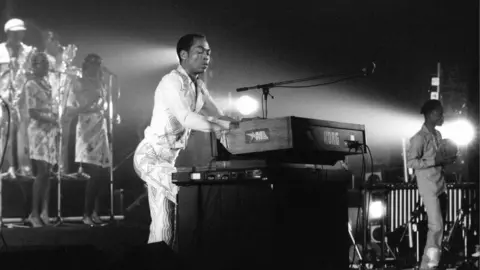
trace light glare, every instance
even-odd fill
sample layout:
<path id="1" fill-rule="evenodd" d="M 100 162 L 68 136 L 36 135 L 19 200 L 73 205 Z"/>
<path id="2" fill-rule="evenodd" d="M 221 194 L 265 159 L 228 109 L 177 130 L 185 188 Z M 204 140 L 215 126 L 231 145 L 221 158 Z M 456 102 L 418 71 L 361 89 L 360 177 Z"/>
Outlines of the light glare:
<path id="1" fill-rule="evenodd" d="M 457 145 L 462 146 L 468 145 L 472 141 L 474 137 L 474 127 L 471 123 L 464 119 L 460 119 L 455 121 L 445 123 L 440 129 L 444 138 L 452 139 Z"/>
<path id="2" fill-rule="evenodd" d="M 380 201 L 373 201 L 370 205 L 369 211 L 369 215 L 370 219 L 378 219 L 384 216 L 384 206 L 382 202 Z"/>
<path id="3" fill-rule="evenodd" d="M 249 115 L 257 111 L 258 107 L 258 102 L 254 99 L 249 96 L 242 96 L 237 100 L 236 105 L 237 110 L 243 115 Z"/>

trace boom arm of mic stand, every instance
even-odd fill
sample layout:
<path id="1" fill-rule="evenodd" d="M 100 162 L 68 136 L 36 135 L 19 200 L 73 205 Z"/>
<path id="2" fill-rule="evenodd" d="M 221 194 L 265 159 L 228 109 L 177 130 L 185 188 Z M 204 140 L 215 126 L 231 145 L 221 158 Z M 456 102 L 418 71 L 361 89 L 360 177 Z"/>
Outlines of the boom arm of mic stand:
<path id="1" fill-rule="evenodd" d="M 273 83 L 268 83 L 270 84 L 256 85 L 258 86 L 247 87 L 239 88 L 235 91 L 240 92 L 241 92 L 257 89 L 263 89 L 268 88 L 268 89 L 273 87 L 276 85 Z"/>
<path id="2" fill-rule="evenodd" d="M 270 93 L 270 89 L 276 87 L 283 85 L 296 83 L 315 80 L 320 78 L 333 77 L 344 76 L 348 75 L 351 76 L 355 76 L 351 73 L 340 73 L 336 74 L 329 74 L 331 75 L 324 74 L 306 78 L 285 81 L 273 83 L 258 85 L 250 87 L 245 87 L 236 89 L 237 92 L 242 92 L 254 89 L 262 89 L 263 100 L 262 101 L 262 108 L 263 118 L 267 118 L 268 114 L 268 96 L 274 97 Z M 370 70 L 368 67 L 363 68 L 361 73 L 364 77 L 374 72 L 375 65 L 372 61 L 373 66 Z M 355 73 L 356 76 L 359 73 Z"/>
<path id="3" fill-rule="evenodd" d="M 268 89 L 283 85 L 296 83 L 301 82 L 309 81 L 323 78 L 340 76 L 345 75 L 349 75 L 347 74 L 333 74 L 329 75 L 323 74 L 322 75 L 318 75 L 306 78 L 301 79 L 297 79 L 279 82 L 273 83 L 264 84 L 250 87 L 239 88 L 235 91 L 240 92 L 251 90 L 254 89 L 263 89 L 268 88 Z"/>
<path id="4" fill-rule="evenodd" d="M 242 92 L 251 90 L 256 89 L 266 89 L 264 88 L 270 89 L 278 86 L 302 82 L 315 80 L 323 78 L 343 76 L 352 76 L 360 73 L 354 72 L 356 73 L 354 73 L 348 73 L 326 74 L 318 75 L 301 79 L 297 79 L 291 80 L 272 83 L 258 85 L 249 87 L 245 87 L 236 89 L 237 92 Z M 373 62 L 367 67 L 362 68 L 361 73 L 365 76 L 369 76 L 367 75 L 373 74 L 376 66 L 374 62 Z"/>

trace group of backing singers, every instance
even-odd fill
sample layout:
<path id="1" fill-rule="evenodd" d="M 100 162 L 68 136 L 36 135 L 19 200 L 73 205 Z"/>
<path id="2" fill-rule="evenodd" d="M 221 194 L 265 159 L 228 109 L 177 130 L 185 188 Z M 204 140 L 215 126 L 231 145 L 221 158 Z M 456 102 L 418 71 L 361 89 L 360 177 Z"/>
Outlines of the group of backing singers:
<path id="1" fill-rule="evenodd" d="M 89 54 L 84 60 L 80 72 L 74 73 L 68 71 L 65 62 L 64 48 L 60 44 L 57 34 L 50 30 L 43 31 L 42 35 L 44 48 L 43 52 L 23 43 L 26 29 L 25 23 L 20 19 L 15 18 L 7 21 L 4 28 L 8 40 L 0 44 L 0 96 L 9 109 L 11 118 L 6 117 L 5 110 L 1 119 L 2 141 L 1 148 L 7 143 L 6 161 L 9 167 L 1 176 L 15 179 L 19 175 L 35 177 L 33 188 L 31 213 L 25 221 L 33 227 L 42 227 L 50 224 L 49 208 L 50 194 L 50 180 L 55 166 L 62 173 L 68 173 L 67 162 L 59 162 L 68 157 L 67 144 L 73 119 L 77 119 L 75 139 L 75 162 L 80 163 L 89 176 L 86 187 L 83 222 L 91 226 L 101 225 L 102 222 L 98 214 L 99 181 L 102 170 L 110 165 L 106 118 L 104 112 L 104 104 L 106 100 L 106 87 L 102 70 L 102 59 L 97 54 Z M 60 146 L 60 130 L 62 130 L 62 145 Z"/>
<path id="2" fill-rule="evenodd" d="M 44 37 L 45 52 L 35 52 L 31 60 L 31 75 L 25 76 L 16 71 L 22 68 L 14 65 L 23 64 L 33 48 L 22 43 L 25 27 L 23 20 L 13 19 L 6 23 L 7 42 L 0 44 L 0 59 L 2 76 L 1 89 L 2 97 L 9 100 L 16 111 L 12 124 L 11 135 L 16 135 L 17 149 L 27 146 L 28 153 L 36 168 L 36 177 L 34 182 L 32 211 L 28 219 L 35 228 L 48 224 L 48 206 L 49 176 L 51 167 L 58 162 L 58 128 L 71 118 L 78 116 L 76 134 L 75 161 L 89 166 L 87 172 L 92 175 L 87 186 L 84 216 L 84 223 L 91 225 L 101 222 L 94 209 L 95 201 L 98 196 L 97 180 L 95 176 L 99 170 L 110 165 L 105 118 L 102 112 L 105 90 L 102 78 L 102 59 L 93 53 L 86 57 L 82 66 L 82 77 L 74 77 L 71 84 L 72 93 L 67 99 L 64 119 L 58 120 L 58 96 L 63 94 L 58 89 L 62 51 L 54 32 L 46 31 Z M 212 98 L 200 77 L 208 68 L 211 51 L 205 35 L 189 34 L 180 38 L 176 50 L 180 62 L 178 67 L 163 77 L 155 91 L 153 112 L 150 124 L 145 130 L 143 139 L 135 150 L 134 161 L 135 171 L 146 184 L 151 216 L 149 243 L 164 241 L 169 245 L 173 245 L 175 221 L 174 212 L 177 201 L 178 187 L 173 184 L 171 178 L 179 152 L 186 147 L 191 130 L 207 132 L 216 132 L 218 136 L 238 127 L 238 121 L 224 115 Z M 441 135 L 435 128 L 443 123 L 443 110 L 440 101 L 429 100 L 423 107 L 421 112 L 425 117 L 425 123 L 420 131 L 411 139 L 408 154 L 408 165 L 416 171 L 419 190 L 425 204 L 430 223 L 421 269 L 435 268 L 439 261 L 443 231 L 443 218 L 445 195 L 445 182 L 443 174 L 443 167 L 454 162 L 455 157 L 444 157 L 439 154 Z M 14 169 L 12 164 L 8 172 L 14 176 Z M 5 71 L 13 72 L 13 76 L 4 76 Z M 22 167 L 23 173 L 30 173 L 26 167 Z M 12 102 L 15 96 L 20 97 L 18 102 Z M 26 134 L 16 130 L 26 130 Z"/>

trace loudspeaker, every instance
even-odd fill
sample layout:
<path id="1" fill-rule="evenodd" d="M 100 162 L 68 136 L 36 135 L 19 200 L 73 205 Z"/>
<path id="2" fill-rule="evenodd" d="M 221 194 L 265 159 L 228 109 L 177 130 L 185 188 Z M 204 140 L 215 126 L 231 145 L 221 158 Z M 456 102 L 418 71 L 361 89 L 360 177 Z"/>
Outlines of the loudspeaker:
<path id="1" fill-rule="evenodd" d="M 382 226 L 379 224 L 370 224 L 370 229 L 369 227 L 370 235 L 370 239 L 372 243 L 380 243 L 382 239 Z M 386 237 L 386 226 L 383 226 L 384 234 Z"/>
<path id="2" fill-rule="evenodd" d="M 272 258 L 272 244 L 274 237 L 275 219 L 274 215 L 275 209 L 274 195 L 269 183 L 224 184 L 183 187 L 179 191 L 178 210 L 178 250 L 181 257 L 194 264 L 194 269 L 271 269 L 270 265 Z"/>
<path id="3" fill-rule="evenodd" d="M 285 168 L 275 171 L 275 180 L 274 190 L 278 207 L 277 209 L 275 257 L 277 266 L 282 268 L 303 269 L 313 269 L 340 270 L 349 268 L 349 258 L 348 254 L 350 243 L 348 231 L 348 210 L 347 189 L 352 175 L 344 171 L 336 170 L 314 170 Z"/>
<path id="4" fill-rule="evenodd" d="M 350 242 L 348 231 L 348 202 L 347 189 L 351 179 L 351 174 L 342 170 L 296 169 L 300 166 L 275 168 L 265 168 L 269 179 L 273 182 L 273 190 L 270 183 L 209 185 L 182 187 L 179 193 L 178 215 L 179 233 L 179 251 L 182 257 L 187 257 L 196 264 L 194 268 L 205 265 L 209 269 L 307 269 L 316 268 L 330 270 L 339 270 L 348 269 L 348 253 Z"/>

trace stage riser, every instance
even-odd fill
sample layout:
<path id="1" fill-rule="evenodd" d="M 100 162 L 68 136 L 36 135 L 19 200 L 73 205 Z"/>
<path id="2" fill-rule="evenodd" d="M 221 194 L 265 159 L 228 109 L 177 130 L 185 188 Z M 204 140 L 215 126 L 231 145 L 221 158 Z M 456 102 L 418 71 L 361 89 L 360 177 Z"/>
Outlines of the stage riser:
<path id="1" fill-rule="evenodd" d="M 417 202 L 421 199 L 418 192 L 418 189 L 414 188 L 404 188 L 391 190 L 387 196 L 388 200 L 387 205 L 387 221 L 389 226 L 389 230 L 393 231 L 399 227 L 407 223 L 409 220 Z M 476 189 L 448 188 L 447 192 L 448 198 L 448 205 L 445 225 L 447 226 L 449 223 L 454 222 L 462 206 L 462 199 L 465 198 L 467 203 L 470 204 L 477 198 L 478 191 Z M 468 228 L 472 222 L 467 215 L 464 221 Z M 427 218 L 423 215 L 420 215 L 420 219 Z M 421 201 L 421 205 L 423 206 L 423 201 Z"/>
<path id="2" fill-rule="evenodd" d="M 221 269 L 230 269 L 233 261 L 239 270 L 251 263 L 247 259 L 255 257 L 255 264 L 250 265 L 245 269 L 278 269 L 282 268 L 305 269 L 309 266 L 319 269 L 348 269 L 348 249 L 350 244 L 348 236 L 347 217 L 347 186 L 351 178 L 350 174 L 342 170 L 325 171 L 304 169 L 281 168 L 269 170 L 269 178 L 274 184 L 272 189 L 270 183 L 209 185 L 184 187 L 180 188 L 178 209 L 179 217 L 179 253 L 189 257 L 201 254 L 203 258 L 222 265 Z M 179 178 L 188 177 L 189 173 L 178 173 Z M 203 221 L 198 220 L 199 211 L 203 212 Z M 199 246 L 196 238 L 200 235 L 202 239 Z M 276 267 L 258 267 L 272 264 Z"/>
<path id="3" fill-rule="evenodd" d="M 128 226 L 118 226 L 114 224 L 107 226 L 94 228 L 83 225 L 64 224 L 58 227 L 46 227 L 34 229 L 30 228 L 3 228 L 3 237 L 0 243 L 0 269 L 92 269 L 114 270 L 127 269 L 142 269 L 141 264 L 154 267 L 158 267 L 158 261 L 162 261 L 162 265 L 172 259 L 172 253 L 164 243 L 158 243 L 147 245 L 148 233 L 148 228 Z M 157 263 L 152 265 L 154 259 Z"/>
<path id="4" fill-rule="evenodd" d="M 19 181 L 11 180 L 7 181 L 3 180 L 2 193 L 2 218 L 7 220 L 12 219 L 21 219 L 27 217 L 31 210 L 32 190 L 33 181 Z M 62 182 L 62 217 L 83 217 L 84 200 L 86 181 L 82 180 L 71 180 Z M 56 179 L 51 182 L 49 213 L 51 217 L 57 217 L 57 200 L 58 196 L 57 191 L 58 186 Z M 110 198 L 107 181 L 103 181 L 102 190 L 102 194 L 100 197 L 101 211 L 101 215 L 109 215 Z M 116 190 L 114 193 L 114 215 L 123 215 L 125 206 L 123 190 Z"/>

